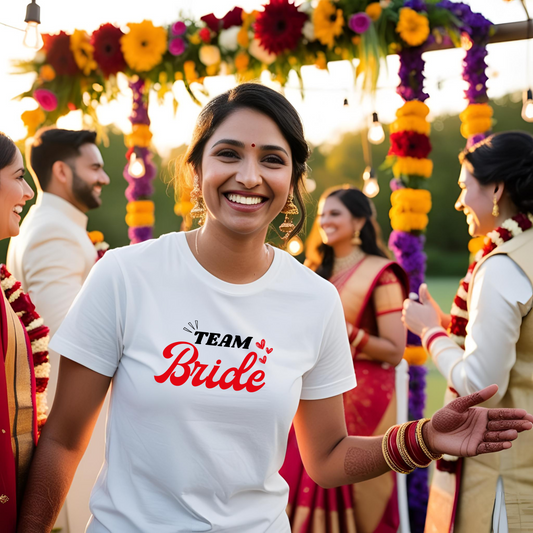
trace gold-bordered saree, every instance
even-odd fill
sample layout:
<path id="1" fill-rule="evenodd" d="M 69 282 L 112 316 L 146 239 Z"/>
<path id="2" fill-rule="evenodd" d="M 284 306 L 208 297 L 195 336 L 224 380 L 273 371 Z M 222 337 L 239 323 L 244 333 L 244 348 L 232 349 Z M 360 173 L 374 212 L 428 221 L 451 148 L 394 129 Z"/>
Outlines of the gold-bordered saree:
<path id="1" fill-rule="evenodd" d="M 30 343 L 24 327 L 6 299 L 3 290 L 0 290 L 0 461 L 0 516 L 1 532 L 14 533 L 16 529 L 17 508 L 20 504 L 37 436 L 37 423 L 35 405 L 35 381 Z"/>
<path id="2" fill-rule="evenodd" d="M 289 503 L 287 508 L 293 533 L 396 533 L 399 525 L 399 515 L 395 473 L 391 472 L 359 484 L 343 486 L 333 489 L 323 489 L 311 480 L 302 464 L 294 432 L 291 428 L 285 462 L 280 472 L 289 484 Z M 384 258 L 373 256 L 366 256 L 359 264 L 329 279 L 339 291 L 347 323 L 365 330 L 371 335 L 378 335 L 377 315 L 401 311 L 404 299 L 408 292 L 407 277 L 399 265 Z M 343 395 L 347 428 L 350 435 L 372 436 L 384 434 L 387 428 L 396 423 L 395 370 L 391 365 L 374 360 L 354 350 L 354 364 L 357 380 L 357 387 Z"/>

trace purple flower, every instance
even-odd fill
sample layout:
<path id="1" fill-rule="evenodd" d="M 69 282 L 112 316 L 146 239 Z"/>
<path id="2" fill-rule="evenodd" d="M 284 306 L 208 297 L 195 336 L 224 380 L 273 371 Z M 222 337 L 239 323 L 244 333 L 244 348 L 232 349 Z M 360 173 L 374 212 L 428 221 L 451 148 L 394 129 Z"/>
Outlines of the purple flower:
<path id="1" fill-rule="evenodd" d="M 144 97 L 144 87 L 145 83 L 142 78 L 138 78 L 136 81 L 128 83 L 133 95 L 133 101 L 132 112 L 129 118 L 132 124 L 141 124 L 150 125 L 150 120 L 148 115 L 147 106 Z"/>
<path id="2" fill-rule="evenodd" d="M 487 137 L 487 133 L 480 133 L 469 137 L 467 141 L 466 148 L 470 148 L 474 145 L 483 140 Z"/>
<path id="3" fill-rule="evenodd" d="M 395 230 L 391 232 L 389 240 L 389 247 L 393 252 L 397 261 L 406 272 L 409 278 L 409 291 L 417 293 L 424 280 L 426 265 L 426 255 L 423 251 L 425 240 L 425 236 L 421 235 L 414 235 L 410 233 Z"/>
<path id="4" fill-rule="evenodd" d="M 392 191 L 396 191 L 396 190 L 405 188 L 405 187 L 401 181 L 400 179 L 393 178 L 390 182 L 390 184 L 389 184 Z"/>
<path id="5" fill-rule="evenodd" d="M 424 0 L 408 0 L 404 2 L 404 7 L 407 7 L 419 12 L 422 11 L 427 11 L 427 9 L 426 4 Z"/>
<path id="6" fill-rule="evenodd" d="M 173 36 L 178 36 L 183 35 L 186 31 L 187 30 L 187 26 L 181 21 L 176 21 L 171 27 L 171 32 Z"/>
<path id="7" fill-rule="evenodd" d="M 182 55 L 186 49 L 186 45 L 185 41 L 181 38 L 178 37 L 170 41 L 169 47 L 169 51 L 172 55 L 177 56 Z"/>
<path id="8" fill-rule="evenodd" d="M 143 242 L 152 238 L 153 236 L 152 227 L 129 227 L 128 230 L 128 236 L 132 244 Z"/>
<path id="9" fill-rule="evenodd" d="M 350 29 L 356 33 L 361 34 L 365 33 L 369 28 L 372 22 L 369 16 L 364 12 L 360 12 L 351 16 L 349 20 L 349 25 Z"/>
<path id="10" fill-rule="evenodd" d="M 406 101 L 417 100 L 424 101 L 430 96 L 423 91 L 424 77 L 423 71 L 425 63 L 422 57 L 424 46 L 404 48 L 399 54 L 400 60 L 400 68 L 399 72 L 400 82 L 396 92 Z"/>

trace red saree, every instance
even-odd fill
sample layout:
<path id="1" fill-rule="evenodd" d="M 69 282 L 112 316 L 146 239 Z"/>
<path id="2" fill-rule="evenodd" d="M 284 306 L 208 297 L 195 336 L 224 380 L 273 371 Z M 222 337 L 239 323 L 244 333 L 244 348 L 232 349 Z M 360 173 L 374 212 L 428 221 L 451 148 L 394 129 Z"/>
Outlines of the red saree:
<path id="1" fill-rule="evenodd" d="M 24 327 L 6 299 L 3 290 L 0 290 L 0 348 L 2 356 L 0 358 L 0 523 L 4 533 L 14 533 L 16 529 L 17 507 L 20 503 L 37 436 L 37 424 L 35 404 L 35 381 L 32 358 L 29 340 Z"/>
<path id="2" fill-rule="evenodd" d="M 396 533 L 399 525 L 399 515 L 395 473 L 391 472 L 358 484 L 344 486 L 333 489 L 324 489 L 315 484 L 308 475 L 301 461 L 294 432 L 291 428 L 285 462 L 280 472 L 289 485 L 289 503 L 287 509 L 293 533 Z M 382 314 L 400 311 L 407 291 L 407 280 L 404 272 L 397 264 L 380 257 L 366 256 L 362 261 L 350 269 L 335 276 L 330 280 L 339 291 L 347 322 L 374 335 L 378 334 L 376 317 Z M 343 395 L 347 428 L 350 435 L 370 436 L 384 434 L 387 429 L 396 422 L 395 369 L 391 365 L 372 360 L 364 354 L 354 351 L 354 362 L 358 387 Z"/>

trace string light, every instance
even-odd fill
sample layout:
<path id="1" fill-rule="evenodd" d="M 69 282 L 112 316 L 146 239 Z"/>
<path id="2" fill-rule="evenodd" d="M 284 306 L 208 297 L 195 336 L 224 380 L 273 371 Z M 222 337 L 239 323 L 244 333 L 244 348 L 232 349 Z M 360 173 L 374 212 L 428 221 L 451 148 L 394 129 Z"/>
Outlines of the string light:
<path id="1" fill-rule="evenodd" d="M 32 49 L 39 50 L 43 45 L 43 41 L 38 26 L 40 23 L 40 7 L 36 2 L 36 0 L 32 0 L 31 4 L 27 4 L 25 21 L 27 24 L 23 41 L 23 45 Z"/>
<path id="2" fill-rule="evenodd" d="M 368 131 L 368 138 L 369 142 L 376 145 L 382 143 L 385 139 L 385 135 L 384 130 L 378 118 L 378 115 L 375 111 L 372 115 L 372 124 Z"/>
<path id="3" fill-rule="evenodd" d="M 310 178 L 306 178 L 305 183 L 306 192 L 311 193 L 316 189 L 316 182 L 314 179 Z"/>
<path id="4" fill-rule="evenodd" d="M 287 245 L 287 249 L 290 254 L 294 256 L 301 254 L 304 248 L 302 240 L 297 236 L 296 236 L 291 239 L 290 240 Z"/>
<path id="5" fill-rule="evenodd" d="M 523 105 L 521 115 L 522 119 L 527 122 L 533 122 L 533 93 L 531 89 L 524 92 L 523 101 Z"/>
<path id="6" fill-rule="evenodd" d="M 363 174 L 364 185 L 362 190 L 365 195 L 370 198 L 374 198 L 378 194 L 380 190 L 379 186 L 375 172 L 371 166 L 367 166 L 364 171 Z"/>
<path id="7" fill-rule="evenodd" d="M 131 155 L 129 164 L 128 168 L 128 172 L 132 177 L 136 178 L 140 178 L 144 176 L 146 171 L 145 165 L 142 157 L 138 157 L 134 150 Z"/>

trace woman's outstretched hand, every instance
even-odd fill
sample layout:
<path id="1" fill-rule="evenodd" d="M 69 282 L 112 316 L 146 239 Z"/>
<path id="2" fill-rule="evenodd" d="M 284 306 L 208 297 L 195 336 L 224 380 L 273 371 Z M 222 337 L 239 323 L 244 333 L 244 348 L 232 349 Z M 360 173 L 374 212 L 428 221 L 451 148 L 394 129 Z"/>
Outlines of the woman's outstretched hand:
<path id="1" fill-rule="evenodd" d="M 475 406 L 491 398 L 498 390 L 497 385 L 491 385 L 476 393 L 458 398 L 434 414 L 430 422 L 424 426 L 424 438 L 430 450 L 436 454 L 446 454 L 466 457 L 508 449 L 512 446 L 511 442 L 517 438 L 519 432 L 533 429 L 533 416 L 522 409 L 488 409 Z"/>

